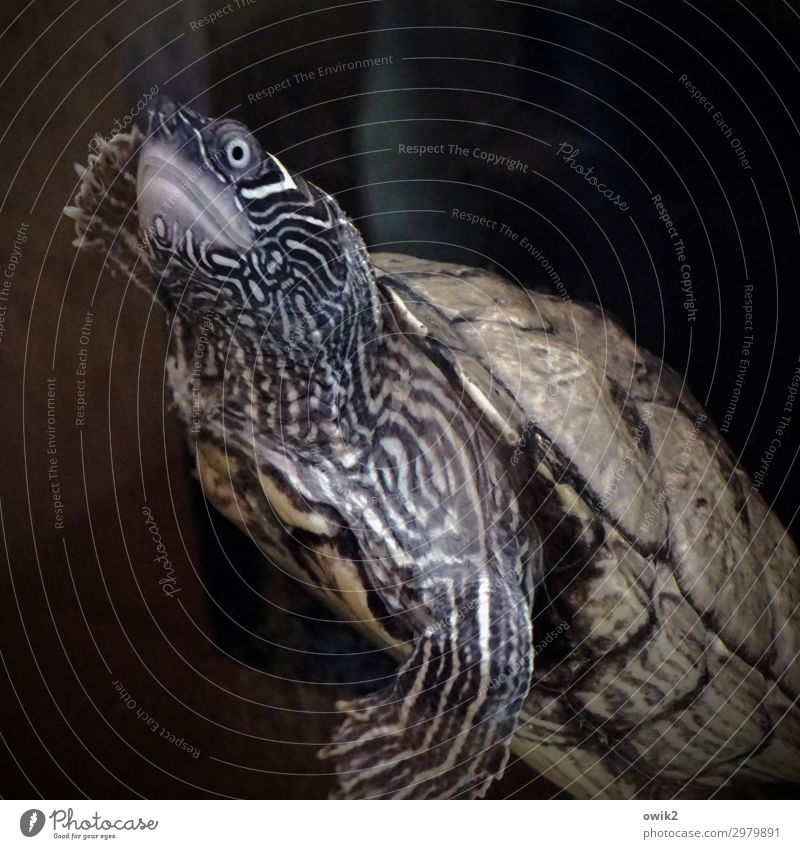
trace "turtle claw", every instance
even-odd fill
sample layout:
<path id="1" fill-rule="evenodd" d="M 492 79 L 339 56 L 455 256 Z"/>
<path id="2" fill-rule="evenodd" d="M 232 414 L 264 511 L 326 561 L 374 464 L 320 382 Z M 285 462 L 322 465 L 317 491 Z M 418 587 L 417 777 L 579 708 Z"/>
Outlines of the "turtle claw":
<path id="1" fill-rule="evenodd" d="M 347 715 L 332 743 L 318 753 L 322 759 L 334 761 L 338 783 L 335 798 L 476 798 L 484 795 L 493 781 L 503 773 L 509 754 L 508 746 L 530 682 L 530 628 L 525 598 L 519 587 L 505 585 L 495 593 L 482 594 L 484 605 L 475 604 L 473 621 L 464 613 L 451 615 L 449 627 L 418 639 L 412 654 L 400 668 L 392 686 L 360 699 L 337 703 Z M 491 648 L 481 659 L 482 639 L 514 652 L 523 662 L 513 669 L 496 660 Z M 458 600 L 468 597 L 465 590 Z M 467 606 L 456 604 L 463 612 Z"/>
<path id="2" fill-rule="evenodd" d="M 394 689 L 349 705 L 353 705 L 334 742 L 322 749 L 318 756 L 324 760 L 334 760 L 339 785 L 330 798 L 412 798 L 417 799 L 474 798 L 483 796 L 493 780 L 502 774 L 509 754 L 507 742 L 502 732 L 497 742 L 495 724 L 490 721 L 474 726 L 465 723 L 465 712 L 457 708 L 436 716 L 435 706 L 429 703 L 421 709 L 417 705 L 408 711 L 408 703 L 398 699 Z"/>

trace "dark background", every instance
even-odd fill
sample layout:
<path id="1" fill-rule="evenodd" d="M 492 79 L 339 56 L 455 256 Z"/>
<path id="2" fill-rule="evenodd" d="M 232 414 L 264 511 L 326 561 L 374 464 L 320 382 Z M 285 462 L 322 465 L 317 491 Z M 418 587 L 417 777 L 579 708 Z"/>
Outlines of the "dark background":
<path id="1" fill-rule="evenodd" d="M 335 721 L 333 701 L 392 668 L 374 654 L 353 664 L 318 654 L 335 645 L 344 653 L 368 648 L 330 623 L 312 624 L 324 615 L 266 569 L 250 546 L 217 517 L 212 521 L 196 489 L 163 383 L 165 332 L 146 295 L 114 282 L 96 259 L 75 253 L 71 224 L 59 213 L 76 189 L 73 161 L 85 162 L 90 136 L 109 133 L 154 84 L 209 114 L 230 113 L 248 123 L 268 150 L 339 198 L 373 247 L 496 268 L 530 286 L 552 286 L 540 264 L 504 234 L 454 219 L 453 207 L 502 221 L 540 250 L 573 298 L 594 301 L 617 315 L 637 339 L 687 376 L 688 386 L 720 423 L 733 394 L 744 336 L 744 286 L 753 285 L 753 346 L 728 437 L 746 469 L 757 471 L 776 434 L 800 350 L 795 314 L 798 236 L 798 13 L 785 2 L 395 2 L 383 0 L 334 5 L 256 0 L 199 29 L 191 24 L 225 3 L 100 3 L 5 5 L 0 25 L 4 62 L 0 110 L 3 269 L 22 221 L 31 225 L 9 292 L 0 347 L 3 418 L 0 575 L 4 761 L 0 794 L 13 797 L 238 796 L 320 796 L 331 786 L 314 754 Z M 762 492 L 796 533 L 799 405 L 767 469 Z M 55 529 L 48 478 L 46 377 L 56 377 L 56 438 L 66 528 Z M 659 193 L 686 245 L 696 314 L 690 323 L 672 245 L 650 198 Z M 180 594 L 166 598 L 140 509 L 150 506 L 178 575 Z M 87 308 L 94 314 L 88 357 L 88 407 L 85 427 L 73 424 L 79 341 Z M 629 203 L 625 212 L 610 204 L 555 154 L 562 142 L 580 150 L 578 160 Z M 493 795 L 550 796 L 554 790 L 516 764 Z M 751 170 L 744 169 L 719 125 L 679 81 L 684 74 L 709 98 L 746 151 Z M 469 156 L 400 154 L 399 144 L 458 144 Z M 319 67 L 386 56 L 382 65 L 296 79 Z M 201 752 L 198 759 L 149 730 L 137 709 Z M 509 172 L 470 155 L 475 148 L 522 161 L 527 170 Z M 288 78 L 290 85 L 254 102 L 249 96 Z M 136 700 L 132 709 L 121 702 L 115 680 Z"/>

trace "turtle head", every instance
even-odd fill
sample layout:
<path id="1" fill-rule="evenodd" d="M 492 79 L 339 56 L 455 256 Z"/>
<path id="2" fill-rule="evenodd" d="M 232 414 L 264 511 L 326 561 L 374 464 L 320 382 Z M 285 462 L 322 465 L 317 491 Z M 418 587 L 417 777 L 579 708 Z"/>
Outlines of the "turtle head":
<path id="1" fill-rule="evenodd" d="M 271 344 L 283 351 L 289 345 L 291 355 L 309 354 L 322 338 L 360 314 L 373 298 L 372 269 L 359 233 L 330 196 L 289 171 L 277 158 L 264 150 L 244 124 L 230 119 L 210 119 L 161 95 L 150 105 L 147 137 L 139 155 L 137 181 L 139 227 L 160 279 L 160 286 L 173 310 L 179 304 L 193 314 L 212 310 L 249 315 L 243 325 L 252 327 L 261 344 Z"/>
<path id="2" fill-rule="evenodd" d="M 251 181 L 260 178 L 266 169 L 263 153 L 245 127 L 234 121 L 212 121 L 189 108 L 180 108 L 169 98 L 163 96 L 154 101 L 149 111 L 148 136 L 139 155 L 137 177 L 139 225 L 154 256 L 163 268 L 171 258 L 191 268 L 205 255 L 210 266 L 214 267 L 213 252 L 227 259 L 241 256 L 254 248 L 256 232 L 246 211 L 243 199 Z M 217 263 L 217 270 L 230 269 L 228 265 Z"/>

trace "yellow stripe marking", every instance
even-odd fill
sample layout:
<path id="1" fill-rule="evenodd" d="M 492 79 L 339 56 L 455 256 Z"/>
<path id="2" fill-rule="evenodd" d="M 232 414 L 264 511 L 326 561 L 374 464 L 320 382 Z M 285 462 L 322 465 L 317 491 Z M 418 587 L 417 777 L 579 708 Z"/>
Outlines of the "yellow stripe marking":
<path id="1" fill-rule="evenodd" d="M 265 496 L 277 515 L 285 524 L 324 536 L 335 536 L 336 530 L 329 521 L 319 514 L 312 511 L 303 511 L 294 506 L 290 498 L 278 488 L 273 479 L 263 472 L 259 472 L 259 476 Z"/>

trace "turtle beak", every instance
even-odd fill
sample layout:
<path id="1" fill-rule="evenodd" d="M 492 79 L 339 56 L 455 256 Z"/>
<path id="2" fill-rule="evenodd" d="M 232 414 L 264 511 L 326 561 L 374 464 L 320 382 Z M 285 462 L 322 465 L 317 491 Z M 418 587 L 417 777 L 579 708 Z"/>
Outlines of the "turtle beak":
<path id="1" fill-rule="evenodd" d="M 139 225 L 142 231 L 155 235 L 162 241 L 171 241 L 174 249 L 190 234 L 193 244 L 202 248 L 228 249 L 238 254 L 246 252 L 253 246 L 254 240 L 250 223 L 237 197 L 233 183 L 226 179 L 210 158 L 214 152 L 207 149 L 201 133 L 208 120 L 191 110 L 178 107 L 172 99 L 162 96 L 152 102 L 148 116 L 148 136 L 140 152 L 137 175 L 137 186 Z"/>

